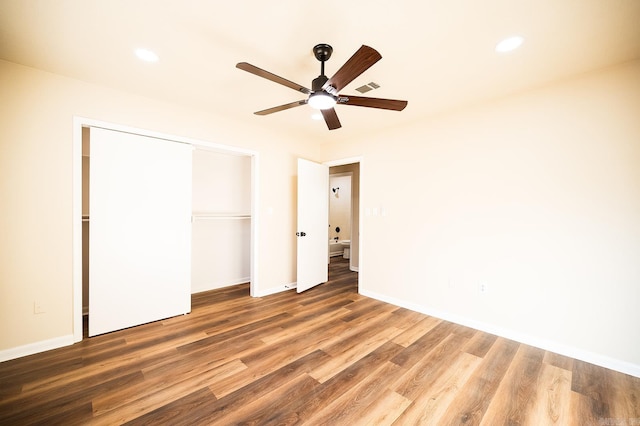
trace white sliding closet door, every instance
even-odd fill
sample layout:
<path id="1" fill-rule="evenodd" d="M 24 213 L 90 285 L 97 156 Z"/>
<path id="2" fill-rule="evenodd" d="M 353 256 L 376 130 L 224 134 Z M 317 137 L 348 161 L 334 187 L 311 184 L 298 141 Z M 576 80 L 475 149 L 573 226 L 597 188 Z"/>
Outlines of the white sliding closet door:
<path id="1" fill-rule="evenodd" d="M 192 149 L 190 145 L 154 138 L 91 127 L 90 138 L 90 172 L 89 315 L 89 336 L 96 335 L 190 312 Z"/>

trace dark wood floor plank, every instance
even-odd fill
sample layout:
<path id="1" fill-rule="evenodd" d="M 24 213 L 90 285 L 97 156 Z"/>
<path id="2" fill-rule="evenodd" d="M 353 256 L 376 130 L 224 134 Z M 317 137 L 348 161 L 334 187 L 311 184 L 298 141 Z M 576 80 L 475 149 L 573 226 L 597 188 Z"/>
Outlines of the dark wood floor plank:
<path id="1" fill-rule="evenodd" d="M 572 385 L 571 390 L 601 402 L 606 402 L 607 397 L 611 392 L 609 380 L 610 377 L 607 373 L 605 369 L 582 361 L 575 361 L 573 365 Z"/>
<path id="2" fill-rule="evenodd" d="M 171 424 L 175 425 L 182 424 L 198 424 L 202 419 L 201 413 L 206 413 L 211 405 L 217 400 L 209 388 L 205 387 L 167 404 L 124 424 L 132 426 L 137 425 L 141 426 L 146 425 L 154 426 L 164 424 Z"/>
<path id="3" fill-rule="evenodd" d="M 422 319 L 417 322 L 409 328 L 405 328 L 403 332 L 394 338 L 394 342 L 402 346 L 407 347 L 430 331 L 436 326 L 442 322 L 440 319 L 429 316 L 423 316 Z"/>
<path id="4" fill-rule="evenodd" d="M 422 358 L 424 353 L 428 352 L 439 344 L 443 340 L 452 333 L 454 327 L 453 323 L 442 321 L 423 335 L 394 358 L 392 362 L 402 366 L 413 364 Z"/>
<path id="5" fill-rule="evenodd" d="M 608 372 L 611 382 L 612 393 L 608 395 L 607 401 L 612 413 L 619 417 L 628 419 L 629 424 L 633 421 L 640 425 L 640 378 L 635 377 L 617 372 Z"/>
<path id="6" fill-rule="evenodd" d="M 353 281 L 345 281 L 339 284 L 331 281 L 328 283 L 323 285 L 323 287 L 315 287 L 305 292 L 303 296 L 296 297 L 296 302 L 302 306 L 306 306 L 320 303 L 321 304 L 328 300 L 332 300 L 336 298 L 347 300 L 352 303 L 365 298 L 357 293 L 345 297 L 345 290 L 347 290 L 353 285 Z"/>
<path id="7" fill-rule="evenodd" d="M 371 351 L 389 341 L 399 332 L 395 327 L 390 327 L 382 329 L 375 327 L 375 329 L 367 328 L 355 334 L 352 338 L 348 339 L 348 343 L 344 345 L 344 350 L 338 351 L 335 350 L 335 344 L 331 345 L 332 347 L 326 350 L 332 357 L 331 361 L 313 370 L 310 375 L 323 383 L 335 376 L 354 363 L 371 353 Z"/>
<path id="8" fill-rule="evenodd" d="M 476 356 L 480 357 L 484 357 L 490 349 L 497 339 L 498 336 L 478 331 L 470 339 L 464 350 L 469 353 Z"/>
<path id="9" fill-rule="evenodd" d="M 160 376 L 145 374 L 145 382 L 137 383 L 115 392 L 106 392 L 93 399 L 93 406 L 94 416 L 107 423 L 123 420 L 130 420 L 140 415 L 160 408 L 169 402 L 182 398 L 204 387 L 208 387 L 217 381 L 234 375 L 248 368 L 238 360 L 233 360 L 221 365 L 212 365 L 208 367 L 200 366 L 196 369 L 186 372 L 178 371 L 174 373 Z M 119 412 L 136 413 L 132 416 L 123 417 Z"/>
<path id="10" fill-rule="evenodd" d="M 31 383 L 41 383 L 49 378 L 68 373 L 73 372 L 84 365 L 82 357 L 65 358 L 59 359 L 51 359 L 49 363 L 34 364 L 27 362 L 24 366 L 20 366 L 14 370 L 14 374 L 7 373 L 6 376 L 1 379 L 2 387 L 0 387 L 0 396 L 3 396 L 2 401 L 12 395 L 19 397 L 14 390 L 22 390 Z"/>
<path id="11" fill-rule="evenodd" d="M 321 347 L 326 352 L 331 355 L 335 355 L 342 354 L 349 351 L 353 348 L 366 344 L 369 339 L 373 339 L 378 334 L 384 331 L 386 336 L 390 335 L 385 330 L 393 325 L 389 320 L 389 311 L 379 310 L 381 311 L 374 311 L 371 315 L 367 315 L 368 320 L 366 321 L 348 322 L 344 323 L 345 330 L 339 335 L 335 335 L 329 340 L 323 343 Z"/>
<path id="12" fill-rule="evenodd" d="M 393 391 L 387 390 L 385 391 L 380 391 L 379 395 L 375 401 L 367 407 L 365 411 L 356 414 L 359 417 L 352 416 L 349 424 L 360 425 L 392 425 L 406 410 L 410 406 L 412 402 Z"/>
<path id="13" fill-rule="evenodd" d="M 574 370 L 573 369 L 573 359 L 562 355 L 556 354 L 552 352 L 547 351 L 544 358 L 543 362 L 550 365 L 570 371 Z"/>
<path id="14" fill-rule="evenodd" d="M 53 375 L 48 375 L 42 380 L 33 381 L 24 384 L 20 397 L 38 399 L 56 390 L 65 389 L 65 392 L 80 390 L 87 384 L 103 383 L 118 377 L 140 372 L 141 368 L 148 363 L 153 363 L 167 358 L 167 351 L 175 353 L 175 348 L 152 350 L 143 350 L 137 348 L 131 352 L 120 353 L 111 358 L 98 363 L 84 362 L 71 374 L 67 371 L 60 371 Z"/>
<path id="15" fill-rule="evenodd" d="M 469 339 L 475 335 L 477 334 L 477 330 L 461 325 L 457 324 L 454 324 L 454 327 L 452 331 L 453 333 Z"/>
<path id="16" fill-rule="evenodd" d="M 328 355 L 319 350 L 317 350 L 307 355 L 300 358 L 292 363 L 254 381 L 231 393 L 219 399 L 206 415 L 205 421 L 212 422 L 244 407 L 262 396 L 270 392 L 275 388 L 279 388 L 299 376 L 308 372 L 309 369 L 314 367 L 328 359 Z"/>
<path id="17" fill-rule="evenodd" d="M 270 317 L 254 321 L 229 330 L 217 333 L 211 332 L 209 336 L 205 338 L 179 346 L 178 350 L 182 352 L 183 356 L 187 356 L 190 352 L 204 348 L 208 348 L 215 345 L 224 344 L 232 339 L 237 338 L 249 340 L 260 333 L 263 329 L 271 327 L 280 323 L 286 319 L 290 318 L 289 313 L 280 313 Z"/>
<path id="18" fill-rule="evenodd" d="M 341 307 L 334 303 L 334 309 L 331 311 L 316 311 L 316 315 L 308 317 L 305 322 L 308 335 L 313 335 L 317 337 L 317 343 L 320 344 L 325 340 L 339 335 L 349 328 L 348 324 L 341 320 L 341 317 L 348 312 Z M 288 326 L 285 324 L 281 325 L 279 330 L 275 330 L 267 335 L 262 336 L 262 341 L 270 345 L 281 344 L 286 344 L 288 341 L 300 339 L 299 331 L 295 323 Z M 293 319 L 299 320 L 298 316 Z"/>
<path id="19" fill-rule="evenodd" d="M 290 404 L 282 408 L 281 412 L 266 420 L 268 424 L 290 424 L 308 420 L 317 412 L 365 378 L 369 373 L 388 361 L 403 348 L 395 343 L 388 342 L 374 350 L 370 354 L 351 365 L 326 382 L 319 385 L 307 394 L 294 401 Z"/>
<path id="20" fill-rule="evenodd" d="M 425 384 L 420 393 L 413 399 L 411 403 L 393 424 L 398 426 L 409 425 L 440 425 L 441 418 L 456 396 L 479 366 L 483 359 L 461 351 L 460 356 L 455 358 L 448 364 L 443 364 L 434 375 L 435 381 Z"/>
<path id="21" fill-rule="evenodd" d="M 284 412 L 285 408 L 291 404 L 302 395 L 307 394 L 319 386 L 318 382 L 307 374 L 303 373 L 271 392 L 267 392 L 257 398 L 253 401 L 235 410 L 228 410 L 223 413 L 217 413 L 214 420 L 216 424 L 234 425 L 238 424 L 257 425 L 267 424 L 267 419 L 277 416 Z"/>
<path id="22" fill-rule="evenodd" d="M 313 423 L 319 424 L 334 425 L 364 424 L 364 419 L 368 412 L 372 411 L 377 401 L 382 397 L 386 401 L 389 397 L 393 398 L 397 395 L 398 404 L 408 403 L 402 407 L 403 411 L 410 401 L 398 394 L 389 390 L 389 383 L 403 373 L 402 368 L 392 362 L 386 362 L 381 365 L 362 380 L 349 388 L 335 399 L 327 404 L 313 416 Z M 385 412 L 393 411 L 391 407 L 385 402 L 384 407 Z M 381 424 L 377 422 L 368 424 Z"/>
<path id="23" fill-rule="evenodd" d="M 569 424 L 572 426 L 598 426 L 608 424 L 618 425 L 624 419 L 620 418 L 614 417 L 610 415 L 608 406 L 601 402 L 579 393 L 570 391 L 570 407 Z M 627 419 L 624 418 L 625 424 Z"/>
<path id="24" fill-rule="evenodd" d="M 350 305 L 344 307 L 352 312 L 342 317 L 343 320 L 354 325 L 365 323 L 382 314 L 389 314 L 395 310 L 395 306 L 378 301 L 374 301 L 377 303 L 371 304 L 363 304 L 353 307 Z"/>
<path id="25" fill-rule="evenodd" d="M 524 420 L 529 417 L 533 410 L 537 392 L 539 391 L 538 380 L 543 364 L 544 350 L 521 344 L 503 378 L 482 419 L 482 423 L 489 425 L 500 424 L 523 424 Z"/>
<path id="26" fill-rule="evenodd" d="M 422 359 L 415 361 L 412 365 L 400 379 L 392 383 L 390 387 L 397 392 L 410 400 L 415 400 L 422 392 L 431 387 L 438 378 L 443 375 L 450 365 L 456 362 L 458 358 L 462 356 L 462 352 L 459 349 L 467 342 L 466 338 L 455 334 L 451 334 L 445 338 L 429 351 L 425 353 Z"/>
<path id="27" fill-rule="evenodd" d="M 483 417 L 504 375 L 519 347 L 518 343 L 499 338 L 484 358 L 477 371 L 465 384 L 458 394 L 441 420 L 442 424 L 480 424 Z"/>
<path id="28" fill-rule="evenodd" d="M 54 414 L 69 417 L 71 412 L 84 413 L 86 405 L 91 403 L 92 399 L 103 393 L 126 387 L 144 380 L 142 373 L 138 372 L 97 383 L 83 382 L 80 386 L 62 387 L 53 395 L 48 398 L 27 398 L 2 409 L 0 419 L 0 424 L 23 424 L 48 423 Z"/>
<path id="29" fill-rule="evenodd" d="M 536 393 L 533 397 L 533 401 L 532 406 L 529 411 L 523 424 L 532 426 L 543 425 L 564 425 L 569 424 L 571 413 L 571 372 L 567 370 L 545 363 L 543 363 L 538 379 Z"/>

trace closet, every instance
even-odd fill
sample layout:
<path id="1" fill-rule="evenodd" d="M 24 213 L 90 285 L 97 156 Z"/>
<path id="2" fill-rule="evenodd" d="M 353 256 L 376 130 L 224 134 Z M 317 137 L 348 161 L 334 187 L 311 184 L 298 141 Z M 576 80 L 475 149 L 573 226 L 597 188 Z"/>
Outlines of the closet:
<path id="1" fill-rule="evenodd" d="M 198 147 L 193 153 L 193 194 L 192 207 L 193 211 L 192 234 L 192 279 L 191 292 L 196 293 L 250 281 L 251 213 L 251 157 L 208 150 Z"/>
<path id="2" fill-rule="evenodd" d="M 251 157 L 197 149 L 187 144 L 108 130 L 83 127 L 83 198 L 82 202 L 83 254 L 83 314 L 88 315 L 89 335 L 94 335 L 189 312 L 191 293 L 250 281 L 251 209 Z"/>

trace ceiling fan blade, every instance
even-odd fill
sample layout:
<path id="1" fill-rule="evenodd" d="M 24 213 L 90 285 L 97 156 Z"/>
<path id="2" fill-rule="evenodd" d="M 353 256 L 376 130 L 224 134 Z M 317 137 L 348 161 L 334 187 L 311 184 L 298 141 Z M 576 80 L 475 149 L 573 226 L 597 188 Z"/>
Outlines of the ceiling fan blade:
<path id="1" fill-rule="evenodd" d="M 338 100 L 338 104 L 377 108 L 390 110 L 401 111 L 406 107 L 408 102 L 403 100 L 396 100 L 365 97 L 353 96 L 347 96 L 339 95 Z"/>
<path id="2" fill-rule="evenodd" d="M 332 130 L 337 129 L 341 127 L 341 124 L 339 120 L 336 112 L 334 108 L 330 108 L 330 109 L 321 110 L 321 112 L 324 118 L 326 123 L 329 130 Z"/>
<path id="3" fill-rule="evenodd" d="M 307 88 L 296 83 L 281 77 L 245 62 L 241 62 L 236 65 L 237 69 L 238 68 L 258 76 L 269 80 L 293 89 L 302 93 L 309 94 L 311 91 Z"/>
<path id="4" fill-rule="evenodd" d="M 336 91 L 340 91 L 347 85 L 366 70 L 383 57 L 374 49 L 363 44 L 353 55 L 324 85 L 325 90 L 329 86 L 334 87 Z"/>
<path id="5" fill-rule="evenodd" d="M 254 114 L 259 115 L 266 115 L 277 112 L 285 110 L 299 106 L 307 104 L 307 100 L 305 99 L 306 100 L 301 100 L 278 106 L 263 110 L 255 112 Z"/>

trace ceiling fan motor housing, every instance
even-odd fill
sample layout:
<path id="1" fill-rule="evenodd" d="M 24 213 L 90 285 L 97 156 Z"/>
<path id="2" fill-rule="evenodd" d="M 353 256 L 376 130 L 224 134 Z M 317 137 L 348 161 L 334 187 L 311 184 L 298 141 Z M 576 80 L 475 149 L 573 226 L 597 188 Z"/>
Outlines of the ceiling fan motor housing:
<path id="1" fill-rule="evenodd" d="M 320 75 L 319 77 L 315 78 L 312 82 L 312 92 L 316 92 L 324 90 L 323 89 L 324 84 L 328 81 L 328 77 L 324 75 Z"/>

